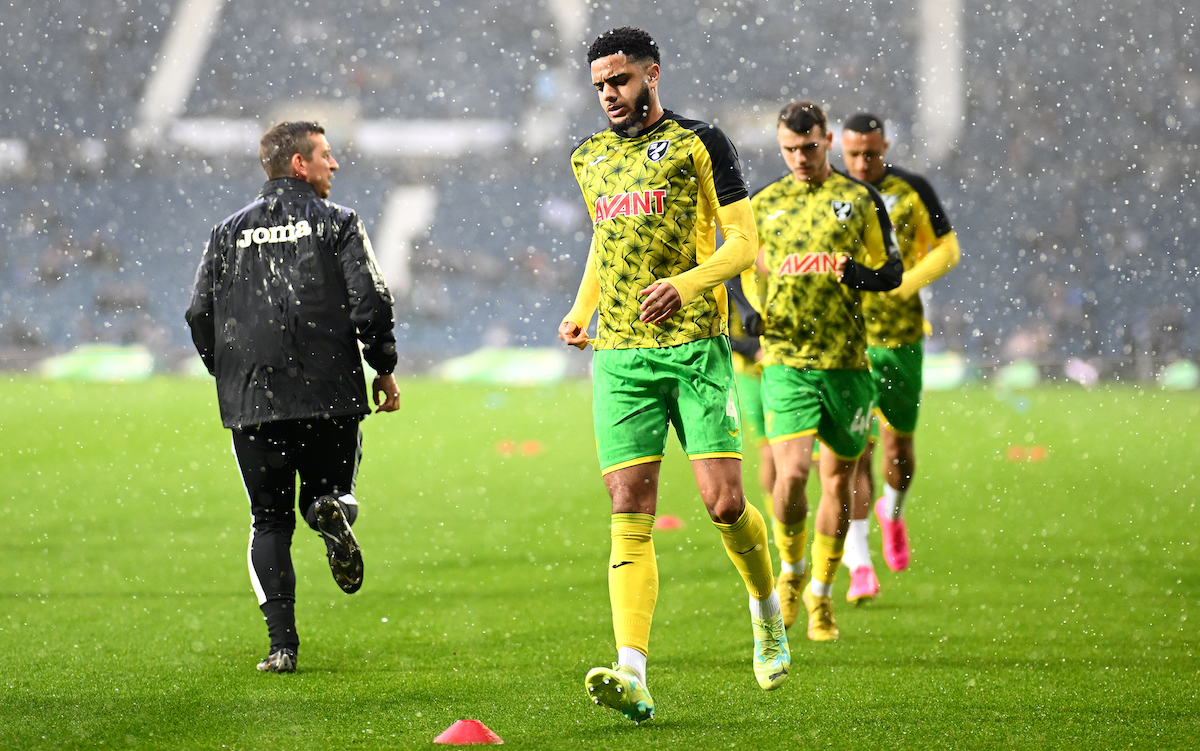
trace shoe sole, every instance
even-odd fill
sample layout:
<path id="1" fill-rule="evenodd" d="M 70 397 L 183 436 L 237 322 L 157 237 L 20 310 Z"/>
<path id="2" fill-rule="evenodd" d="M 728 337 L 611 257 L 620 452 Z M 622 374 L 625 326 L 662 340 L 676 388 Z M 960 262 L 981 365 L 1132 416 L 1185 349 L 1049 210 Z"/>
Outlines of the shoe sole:
<path id="1" fill-rule="evenodd" d="M 317 527 L 326 544 L 329 563 L 334 580 L 345 593 L 351 594 L 361 589 L 363 578 L 363 563 L 360 548 L 350 526 L 336 501 L 322 503 L 323 498 L 317 501 L 316 519 Z M 348 567 L 358 572 L 357 580 L 339 574 L 338 567 Z"/>
<path id="2" fill-rule="evenodd" d="M 655 709 L 642 700 L 631 706 L 624 699 L 625 690 L 617 672 L 602 668 L 595 668 L 585 677 L 585 686 L 589 696 L 595 704 L 615 710 L 636 724 L 653 719 Z"/>
<path id="3" fill-rule="evenodd" d="M 787 666 L 782 666 L 779 671 L 764 677 L 759 676 L 757 671 L 755 675 L 761 689 L 765 691 L 771 691 L 777 689 L 785 683 L 788 677 L 790 668 L 790 664 Z"/>

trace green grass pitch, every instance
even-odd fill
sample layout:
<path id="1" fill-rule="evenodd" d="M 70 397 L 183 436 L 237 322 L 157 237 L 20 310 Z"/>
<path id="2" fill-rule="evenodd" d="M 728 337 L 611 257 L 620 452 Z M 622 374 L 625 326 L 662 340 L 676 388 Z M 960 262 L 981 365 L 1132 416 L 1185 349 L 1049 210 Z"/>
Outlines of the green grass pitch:
<path id="1" fill-rule="evenodd" d="M 1196 508 L 1200 395 L 1113 386 L 1094 391 L 1050 386 L 1010 396 L 980 386 L 928 395 L 918 439 L 919 476 L 907 511 L 915 555 L 911 570 L 895 575 L 884 567 L 872 532 L 883 595 L 860 609 L 844 604 L 845 573 L 834 590 L 842 640 L 816 645 L 794 628 L 792 676 L 781 690 L 764 694 L 754 682 L 745 592 L 697 498 L 686 461 L 675 446 L 665 461 L 660 513 L 682 516 L 685 528 L 655 533 L 662 578 L 649 673 L 659 716 L 640 728 L 588 702 L 581 685 L 586 669 L 614 659 L 606 582 L 608 508 L 594 453 L 587 383 L 510 389 L 407 380 L 400 413 L 367 419 L 358 494 L 364 509 L 356 527 L 366 558 L 366 584 L 358 595 L 344 596 L 330 578 L 319 539 L 302 529 L 293 546 L 299 581 L 300 673 L 276 677 L 254 671 L 268 644 L 245 567 L 249 514 L 210 382 L 168 379 L 125 385 L 82 385 L 7 377 L 0 381 L 0 503 L 4 521 L 0 549 L 0 748 L 424 748 L 456 718 L 481 719 L 515 749 L 766 748 L 1195 748 L 1200 742 L 1200 663 L 1196 656 L 1200 606 L 1200 525 Z M 1012 461 L 1010 446 L 1046 446 L 1044 461 Z M 748 488 L 757 475 L 748 452 Z"/>

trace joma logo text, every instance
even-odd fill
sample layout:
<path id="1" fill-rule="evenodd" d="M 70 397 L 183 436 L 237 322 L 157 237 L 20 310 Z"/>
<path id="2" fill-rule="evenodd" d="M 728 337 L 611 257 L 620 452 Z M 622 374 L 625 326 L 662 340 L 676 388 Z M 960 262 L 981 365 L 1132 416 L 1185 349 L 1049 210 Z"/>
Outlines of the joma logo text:
<path id="1" fill-rule="evenodd" d="M 241 236 L 237 241 L 237 247 L 246 248 L 253 244 L 292 242 L 312 234 L 311 226 L 305 219 L 293 224 L 281 225 L 266 227 L 260 227 L 243 230 Z"/>

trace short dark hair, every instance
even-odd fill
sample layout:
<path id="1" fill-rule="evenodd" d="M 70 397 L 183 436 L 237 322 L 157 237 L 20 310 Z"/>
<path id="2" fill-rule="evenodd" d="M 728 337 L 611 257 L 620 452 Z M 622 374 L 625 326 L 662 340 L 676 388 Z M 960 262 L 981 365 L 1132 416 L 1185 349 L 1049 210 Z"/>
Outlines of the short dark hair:
<path id="1" fill-rule="evenodd" d="M 875 131 L 879 131 L 881 135 L 885 135 L 885 121 L 873 114 L 865 112 L 859 112 L 854 115 L 844 123 L 843 129 L 862 134 L 870 133 Z"/>
<path id="2" fill-rule="evenodd" d="M 827 118 L 822 108 L 814 102 L 805 100 L 798 100 L 790 103 L 781 110 L 778 118 L 778 122 L 797 134 L 805 134 L 811 131 L 813 127 L 820 126 L 822 136 L 828 133 Z"/>
<path id="3" fill-rule="evenodd" d="M 291 176 L 291 157 L 298 153 L 307 161 L 311 160 L 315 146 L 310 138 L 311 133 L 325 135 L 325 129 L 315 121 L 284 121 L 271 126 L 260 141 L 259 154 L 260 162 L 270 179 Z"/>
<path id="4" fill-rule="evenodd" d="M 587 61 L 589 65 L 596 60 L 607 56 L 624 53 L 630 63 L 638 64 L 650 61 L 658 65 L 661 61 L 659 47 L 651 36 L 645 31 L 639 28 L 627 26 L 612 29 L 602 34 L 594 40 L 587 53 Z"/>

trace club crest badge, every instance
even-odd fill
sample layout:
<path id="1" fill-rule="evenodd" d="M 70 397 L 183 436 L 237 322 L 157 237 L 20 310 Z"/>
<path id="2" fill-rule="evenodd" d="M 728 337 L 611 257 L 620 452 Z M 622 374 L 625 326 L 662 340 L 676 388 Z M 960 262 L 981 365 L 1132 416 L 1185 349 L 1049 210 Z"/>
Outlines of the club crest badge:
<path id="1" fill-rule="evenodd" d="M 648 159 L 654 162 L 658 162 L 666 155 L 670 141 L 668 139 L 651 143 L 647 148 L 646 154 Z"/>
<path id="2" fill-rule="evenodd" d="M 841 221 L 845 221 L 849 219 L 852 213 L 853 203 L 846 201 L 832 200 L 831 204 L 834 215 Z"/>

